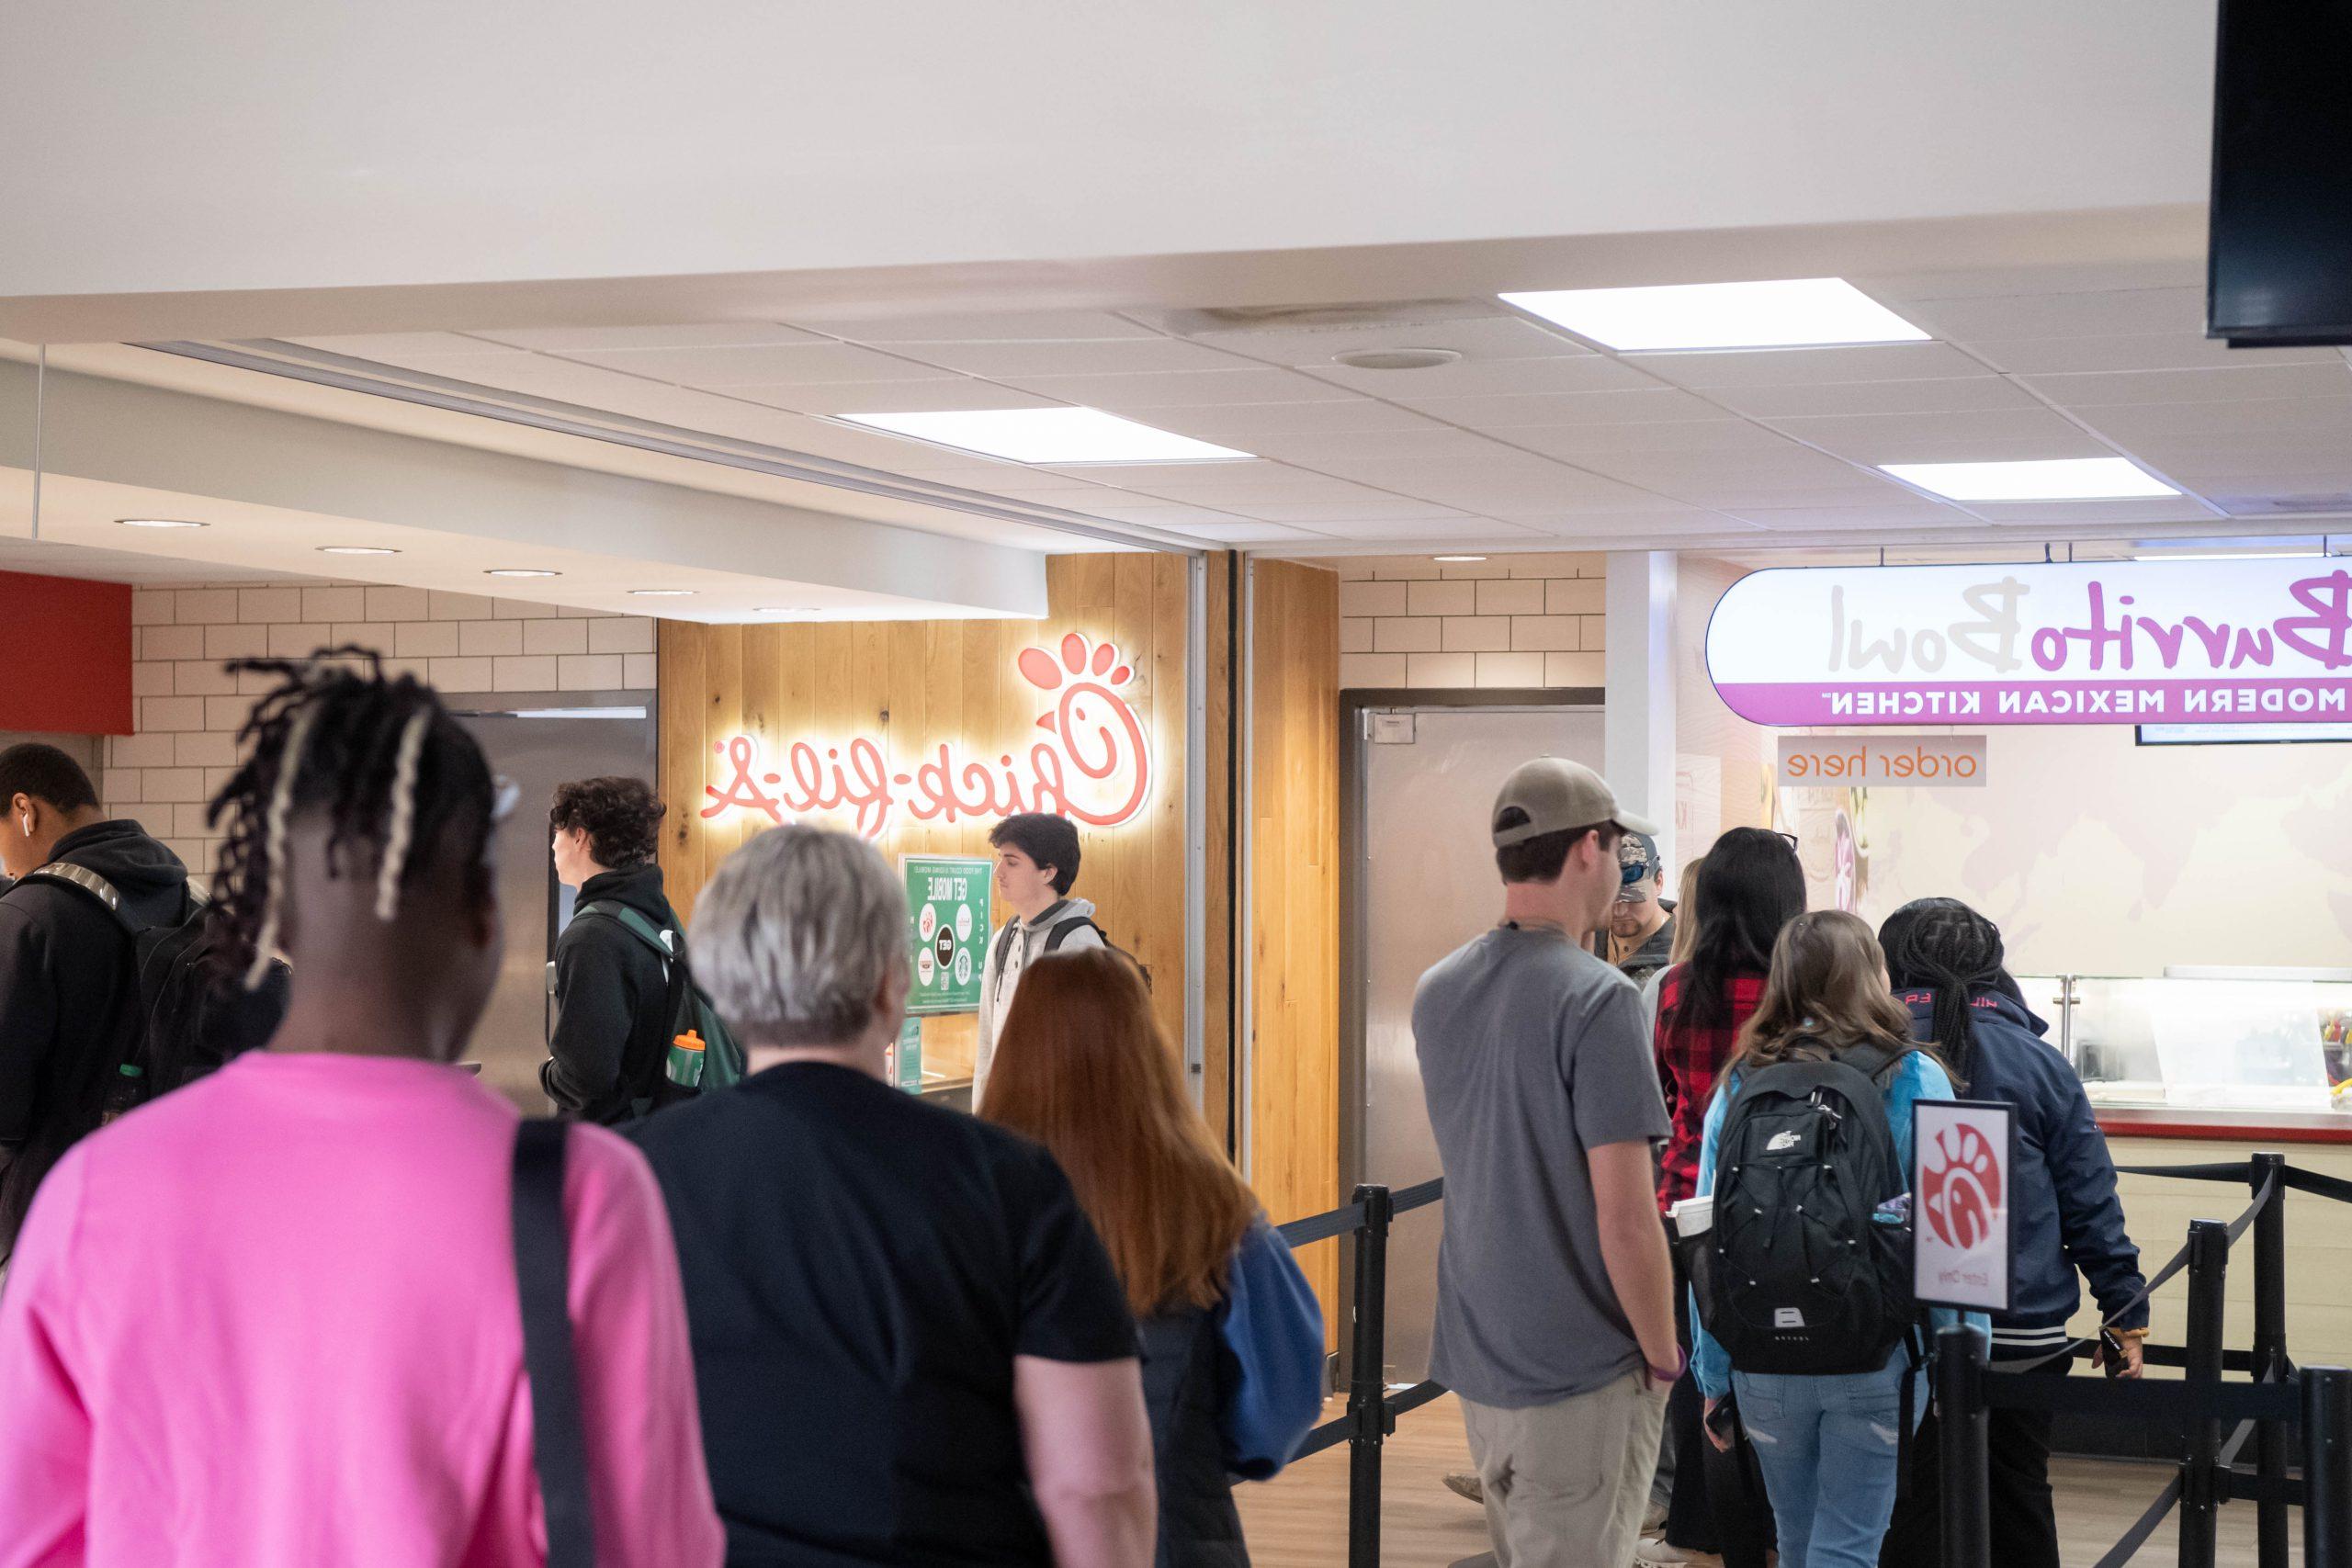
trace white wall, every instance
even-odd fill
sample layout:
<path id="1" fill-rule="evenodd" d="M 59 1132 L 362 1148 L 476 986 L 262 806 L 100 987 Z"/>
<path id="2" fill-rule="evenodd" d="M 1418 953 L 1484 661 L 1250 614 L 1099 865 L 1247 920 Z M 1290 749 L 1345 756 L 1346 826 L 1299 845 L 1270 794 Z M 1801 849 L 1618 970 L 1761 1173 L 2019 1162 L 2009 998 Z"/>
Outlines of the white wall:
<path id="1" fill-rule="evenodd" d="M 0 160 L 0 296 L 57 296 L 905 267 L 1435 242 L 1823 224 L 2204 203 L 2212 25 L 2210 7 L 1999 0 L 1941 7 L 1857 0 L 1684 0 L 1663 6 L 1583 0 L 1307 0 L 1074 6 L 1057 0 L 833 6 L 696 0 L 658 9 L 616 0 L 353 7 L 277 0 L 224 8 L 97 1 L 12 8 Z"/>
<path id="2" fill-rule="evenodd" d="M 1986 786 L 1977 789 L 1872 789 L 1856 819 L 1865 859 L 1860 912 L 1875 922 L 1910 898 L 1946 895 L 1963 898 L 2001 925 L 2014 971 L 2126 976 L 2160 974 L 2166 964 L 2352 965 L 2352 745 L 2136 748 L 2129 725 L 1989 728 Z M 1823 840 L 1843 791 L 1782 791 L 1792 825 L 1810 840 Z M 1808 870 L 1820 874 L 1826 861 L 1808 855 Z"/>
<path id="3" fill-rule="evenodd" d="M 276 683 L 266 677 L 228 675 L 223 661 L 250 657 L 300 658 L 325 647 L 354 644 L 383 652 L 389 673 L 413 673 L 448 694 L 651 691 L 657 686 L 656 623 L 515 601 L 396 587 L 273 582 L 139 591 L 133 595 L 135 734 L 108 739 L 99 787 L 108 816 L 134 818 L 200 874 L 209 872 L 219 837 L 204 821 L 206 802 L 223 785 L 239 761 L 236 739 L 257 693 Z"/>

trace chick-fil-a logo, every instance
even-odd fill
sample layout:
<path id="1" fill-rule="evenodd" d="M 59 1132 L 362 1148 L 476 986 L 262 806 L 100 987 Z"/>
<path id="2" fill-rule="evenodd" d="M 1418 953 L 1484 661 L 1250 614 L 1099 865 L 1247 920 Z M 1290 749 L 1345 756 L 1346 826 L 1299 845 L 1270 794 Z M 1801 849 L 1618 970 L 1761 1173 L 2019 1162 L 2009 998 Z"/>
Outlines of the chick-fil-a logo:
<path id="1" fill-rule="evenodd" d="M 1154 770 L 1148 729 L 1125 694 L 1136 674 L 1114 644 L 1071 632 L 1055 649 L 1026 647 L 1015 660 L 1016 673 L 1046 702 L 1035 725 L 1046 737 L 1019 747 L 972 751 L 952 741 L 931 742 L 919 760 L 900 759 L 895 766 L 883 739 L 861 735 L 835 740 L 799 739 L 769 751 L 754 738 L 740 735 L 712 745 L 732 773 L 724 786 L 706 785 L 705 819 L 740 809 L 757 810 L 777 823 L 810 815 L 847 813 L 865 837 L 878 838 L 900 811 L 920 823 L 947 823 L 1033 811 L 1058 813 L 1092 827 L 1115 828 L 1136 819 L 1148 801 Z"/>
<path id="2" fill-rule="evenodd" d="M 1709 626 L 1705 652 L 1710 674 L 1728 706 L 1753 722 L 1779 725 L 1931 721 L 1996 724 L 2300 721 L 2341 722 L 2352 715 L 2352 573 L 2334 560 L 2237 558 L 2233 560 L 2113 562 L 1993 567 L 1770 570 L 1743 578 L 1723 597 Z"/>

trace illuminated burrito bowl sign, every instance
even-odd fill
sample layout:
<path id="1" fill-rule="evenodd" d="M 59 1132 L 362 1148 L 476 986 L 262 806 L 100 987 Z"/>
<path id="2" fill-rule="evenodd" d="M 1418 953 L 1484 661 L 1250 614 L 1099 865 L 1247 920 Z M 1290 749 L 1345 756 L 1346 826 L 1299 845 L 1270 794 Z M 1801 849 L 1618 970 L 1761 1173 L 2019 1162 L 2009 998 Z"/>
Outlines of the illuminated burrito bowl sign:
<path id="1" fill-rule="evenodd" d="M 1744 717 L 1763 725 L 2195 723 L 2340 723 L 2352 716 L 2352 574 L 2328 559 L 2294 559 L 1854 569 L 1772 569 L 1736 581 L 1717 605 L 1705 640 L 1708 673 L 1725 704 Z"/>
<path id="2" fill-rule="evenodd" d="M 1045 705 L 1035 724 L 1044 736 L 1020 747 L 972 750 L 953 741 L 930 742 L 916 760 L 890 756 L 886 737 L 801 738 L 770 747 L 748 735 L 713 743 L 728 782 L 706 786 L 705 819 L 741 810 L 757 811 L 777 824 L 816 815 L 844 814 L 867 839 L 879 838 L 901 813 L 919 824 L 946 824 L 1033 811 L 1057 813 L 1093 828 L 1114 829 L 1137 819 L 1148 800 L 1155 769 L 1147 728 L 1125 694 L 1136 673 L 1112 642 L 1096 643 L 1073 631 L 1053 649 L 1027 647 L 1015 658 L 1015 671 Z"/>

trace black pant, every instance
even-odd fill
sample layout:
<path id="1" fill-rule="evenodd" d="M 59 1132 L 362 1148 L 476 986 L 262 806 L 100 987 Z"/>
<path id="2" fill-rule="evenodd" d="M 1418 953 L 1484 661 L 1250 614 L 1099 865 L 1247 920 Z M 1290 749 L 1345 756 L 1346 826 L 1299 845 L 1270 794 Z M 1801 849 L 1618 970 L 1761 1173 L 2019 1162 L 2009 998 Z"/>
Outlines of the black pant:
<path id="1" fill-rule="evenodd" d="M 1989 1412 L 1988 1478 L 1991 1559 L 2004 1568 L 2061 1568 L 2049 1469 L 2053 1414 L 1996 1408 Z M 1881 1568 L 1909 1568 L 1937 1561 L 1939 1549 L 1939 1422 L 1930 1412 L 1914 1438 L 1907 1495 L 1899 1501 L 1881 1553 Z M 2064 1377 L 2072 1359 L 2063 1358 L 2033 1369 L 2029 1375 Z"/>
<path id="2" fill-rule="evenodd" d="M 1773 1516 L 1749 1446 L 1742 1440 L 1729 1455 L 1717 1451 L 1703 1431 L 1704 1398 L 1693 1374 L 1686 1371 L 1670 1393 L 1667 1412 L 1668 1433 L 1675 1446 L 1676 1470 L 1665 1530 L 1667 1543 L 1685 1550 L 1720 1552 L 1727 1568 L 1764 1568 L 1775 1538 Z M 1674 1248 L 1677 1335 L 1687 1351 L 1693 1338 L 1689 1319 L 1689 1285 L 1679 1248 Z"/>

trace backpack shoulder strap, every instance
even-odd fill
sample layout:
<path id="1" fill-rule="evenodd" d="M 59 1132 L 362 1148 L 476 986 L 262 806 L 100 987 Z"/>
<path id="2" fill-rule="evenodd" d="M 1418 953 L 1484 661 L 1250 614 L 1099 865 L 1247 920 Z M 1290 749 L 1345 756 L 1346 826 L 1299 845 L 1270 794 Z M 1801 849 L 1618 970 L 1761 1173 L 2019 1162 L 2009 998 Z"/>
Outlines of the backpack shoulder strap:
<path id="1" fill-rule="evenodd" d="M 1081 915 L 1070 917 L 1056 923 L 1049 931 L 1044 951 L 1047 955 L 1055 953 L 1080 929 L 1091 929 L 1106 947 L 1110 945 L 1108 936 L 1091 917 Z"/>
<path id="2" fill-rule="evenodd" d="M 578 907 L 574 915 L 592 915 L 615 921 L 662 957 L 665 963 L 673 962 L 683 955 L 681 951 L 673 948 L 662 930 L 635 908 L 610 900 L 596 900 Z"/>
<path id="3" fill-rule="evenodd" d="M 569 1240 L 563 1201 L 567 1125 L 559 1120 L 526 1120 L 519 1124 L 513 1159 L 512 1234 L 523 1329 L 525 1366 L 534 1427 L 534 1461 L 543 1501 L 549 1568 L 594 1568 L 594 1524 L 576 1365 L 568 1308 Z"/>
<path id="4" fill-rule="evenodd" d="M 116 923 L 132 936 L 140 935 L 142 929 L 133 923 L 124 909 L 121 895 L 110 881 L 99 874 L 72 863 L 53 862 L 28 872 L 16 886 L 40 881 L 75 888 L 97 902 Z"/>

